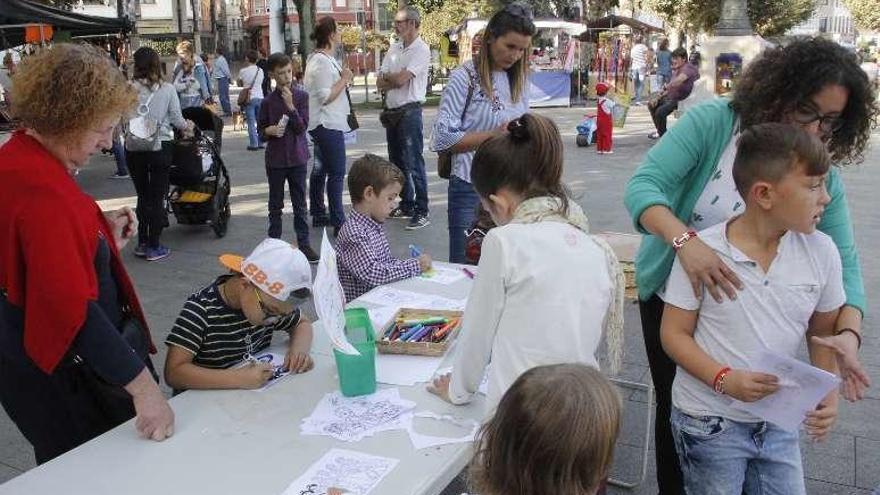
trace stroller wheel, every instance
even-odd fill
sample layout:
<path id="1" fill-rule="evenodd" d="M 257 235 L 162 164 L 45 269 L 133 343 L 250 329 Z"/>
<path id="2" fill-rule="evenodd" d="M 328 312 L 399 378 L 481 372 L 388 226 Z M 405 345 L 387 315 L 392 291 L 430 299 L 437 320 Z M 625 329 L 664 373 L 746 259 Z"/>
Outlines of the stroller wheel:
<path id="1" fill-rule="evenodd" d="M 590 143 L 587 135 L 583 134 L 578 134 L 576 137 L 576 143 L 578 147 L 585 147 L 590 145 Z"/>
<path id="2" fill-rule="evenodd" d="M 211 226 L 215 234 L 219 239 L 226 235 L 229 220 L 231 216 L 231 210 L 229 200 L 229 191 L 228 187 L 224 187 L 215 195 L 218 199 L 215 209 L 214 217 L 211 222 Z"/>

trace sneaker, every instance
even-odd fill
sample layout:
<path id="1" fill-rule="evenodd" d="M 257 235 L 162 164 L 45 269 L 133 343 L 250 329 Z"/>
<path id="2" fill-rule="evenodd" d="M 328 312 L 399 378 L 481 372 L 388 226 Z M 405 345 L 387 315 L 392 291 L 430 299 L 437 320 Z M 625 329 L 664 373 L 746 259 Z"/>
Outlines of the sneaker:
<path id="1" fill-rule="evenodd" d="M 408 219 L 413 217 L 412 212 L 408 212 L 399 206 L 393 209 L 389 215 L 389 218 L 398 219 Z"/>
<path id="2" fill-rule="evenodd" d="M 329 218 L 325 216 L 321 217 L 313 217 L 312 222 L 312 227 L 315 228 L 329 226 Z"/>
<path id="3" fill-rule="evenodd" d="M 310 246 L 306 245 L 307 246 L 300 246 L 299 248 L 301 252 L 305 255 L 310 264 L 316 264 L 319 262 L 320 258 L 319 254 L 314 251 Z"/>
<path id="4" fill-rule="evenodd" d="M 134 248 L 133 253 L 136 257 L 145 258 L 146 256 L 147 245 L 144 243 L 140 243 Z"/>
<path id="5" fill-rule="evenodd" d="M 163 245 L 159 245 L 158 247 L 146 249 L 146 257 L 145 257 L 147 261 L 157 261 L 166 258 L 171 254 L 171 250 Z"/>
<path id="6" fill-rule="evenodd" d="M 262 148 L 253 146 L 248 146 L 247 149 L 249 151 L 258 151 Z"/>
<path id="7" fill-rule="evenodd" d="M 408 224 L 405 228 L 407 230 L 417 230 L 430 225 L 430 220 L 428 219 L 428 215 L 417 213 L 413 215 Z"/>
<path id="8" fill-rule="evenodd" d="M 658 132 L 652 132 L 648 137 L 653 140 L 659 139 L 660 136 Z"/>
<path id="9" fill-rule="evenodd" d="M 127 174 L 123 174 L 115 173 L 108 178 L 113 179 L 129 179 L 131 175 Z"/>

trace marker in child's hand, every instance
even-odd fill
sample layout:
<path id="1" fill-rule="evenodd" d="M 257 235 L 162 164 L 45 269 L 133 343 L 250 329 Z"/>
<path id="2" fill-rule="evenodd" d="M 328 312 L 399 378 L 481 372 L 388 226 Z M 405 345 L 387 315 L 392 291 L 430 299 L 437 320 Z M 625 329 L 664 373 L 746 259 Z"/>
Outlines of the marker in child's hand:
<path id="1" fill-rule="evenodd" d="M 416 246 L 410 243 L 409 247 L 411 255 L 411 257 L 418 257 L 422 254 L 420 249 Z"/>

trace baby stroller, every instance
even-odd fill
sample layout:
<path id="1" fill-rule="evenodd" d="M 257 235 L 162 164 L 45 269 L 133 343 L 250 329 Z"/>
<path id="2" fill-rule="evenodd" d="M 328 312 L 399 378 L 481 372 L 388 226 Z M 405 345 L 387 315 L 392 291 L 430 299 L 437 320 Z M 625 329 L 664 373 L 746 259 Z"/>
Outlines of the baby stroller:
<path id="1" fill-rule="evenodd" d="M 231 212 L 229 198 L 231 190 L 231 185 L 228 172 L 222 160 L 221 155 L 223 121 L 207 108 L 192 107 L 182 110 L 183 117 L 197 124 L 192 138 L 178 139 L 174 141 L 172 162 L 170 170 L 170 183 L 172 187 L 168 197 L 168 205 L 178 224 L 195 225 L 209 224 L 217 237 L 223 237 L 226 233 Z"/>
<path id="2" fill-rule="evenodd" d="M 576 126 L 577 133 L 576 140 L 577 147 L 584 147 L 589 146 L 595 142 L 596 120 L 596 116 L 592 114 L 587 114 L 581 123 Z"/>

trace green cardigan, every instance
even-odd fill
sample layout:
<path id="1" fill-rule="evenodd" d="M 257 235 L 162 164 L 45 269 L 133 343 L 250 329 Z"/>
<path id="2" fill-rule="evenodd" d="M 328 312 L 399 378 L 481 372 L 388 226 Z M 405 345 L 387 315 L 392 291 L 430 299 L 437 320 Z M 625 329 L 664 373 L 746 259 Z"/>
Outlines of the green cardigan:
<path id="1" fill-rule="evenodd" d="M 685 225 L 689 223 L 695 204 L 717 167 L 717 163 L 733 134 L 738 117 L 729 106 L 729 100 L 719 98 L 706 102 L 688 110 L 680 121 L 653 147 L 627 184 L 624 202 L 633 220 L 636 229 L 644 235 L 636 260 L 636 276 L 640 300 L 647 300 L 664 284 L 671 270 L 674 258 L 674 251 L 663 239 L 646 231 L 640 223 L 640 217 L 647 208 L 656 205 L 667 206 Z M 847 298 L 846 304 L 857 308 L 864 313 L 866 302 L 860 266 L 843 184 L 837 167 L 832 167 L 827 180 L 827 188 L 831 199 L 817 228 L 830 236 L 838 247 L 842 261 L 844 286 Z"/>

